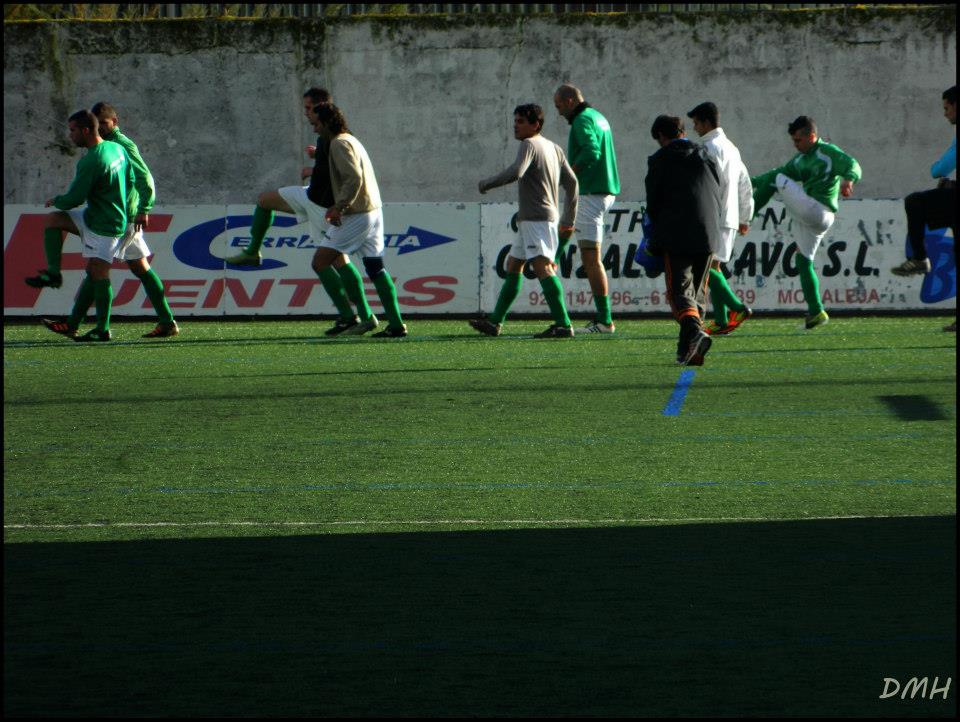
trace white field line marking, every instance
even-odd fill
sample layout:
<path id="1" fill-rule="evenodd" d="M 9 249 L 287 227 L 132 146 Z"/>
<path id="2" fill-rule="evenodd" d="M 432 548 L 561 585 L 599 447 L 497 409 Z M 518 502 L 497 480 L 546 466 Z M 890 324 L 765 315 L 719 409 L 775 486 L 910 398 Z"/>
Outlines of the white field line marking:
<path id="1" fill-rule="evenodd" d="M 521 525 L 613 524 L 653 523 L 736 522 L 805 521 L 886 518 L 906 518 L 931 516 L 925 515 L 869 515 L 775 518 L 714 517 L 696 518 L 571 519 L 536 520 L 532 519 L 497 520 L 461 519 L 439 520 L 359 520 L 291 522 L 217 521 L 193 522 L 132 522 L 65 524 L 5 524 L 3 529 L 37 529 L 125 528 L 190 527 L 297 527 L 320 526 L 401 526 L 464 525 L 486 526 L 510 524 Z"/>

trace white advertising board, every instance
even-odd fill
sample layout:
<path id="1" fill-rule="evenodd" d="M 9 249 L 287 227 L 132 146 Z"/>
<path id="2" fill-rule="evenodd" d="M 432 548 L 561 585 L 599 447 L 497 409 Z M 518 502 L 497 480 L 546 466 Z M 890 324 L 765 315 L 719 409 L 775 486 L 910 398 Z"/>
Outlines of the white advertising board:
<path id="1" fill-rule="evenodd" d="M 335 311 L 310 263 L 317 245 L 306 224 L 298 224 L 293 215 L 278 213 L 264 240 L 261 267 L 227 266 L 222 259 L 234 254 L 249 241 L 253 206 L 226 206 L 157 207 L 151 214 L 147 242 L 154 254 L 149 261 L 164 282 L 168 300 L 176 316 L 269 315 L 333 315 Z M 479 204 L 403 204 L 385 204 L 384 213 L 386 250 L 383 262 L 395 281 L 402 313 L 475 313 L 479 303 Z M 43 251 L 43 218 L 50 210 L 35 206 L 4 206 L 4 315 L 64 315 L 68 310 L 85 271 L 77 236 L 67 235 L 62 262 L 64 285 L 59 289 L 31 289 L 22 280 L 45 266 Z M 115 294 L 113 315 L 149 315 L 152 311 L 139 282 L 123 263 L 117 262 L 112 273 Z M 353 259 L 364 278 L 370 305 L 376 311 L 382 308 L 372 282 L 366 277 L 360 258 Z"/>
<path id="2" fill-rule="evenodd" d="M 146 239 L 154 254 L 149 260 L 165 284 L 169 303 L 178 317 L 249 315 L 331 315 L 335 312 L 310 265 L 316 245 L 307 227 L 288 214 L 278 214 L 264 241 L 262 266 L 253 268 L 229 267 L 222 261 L 248 242 L 253 206 L 206 205 L 155 208 Z M 385 265 L 395 280 L 402 311 L 406 314 L 469 314 L 492 310 L 501 286 L 505 258 L 515 236 L 515 203 L 397 203 L 384 205 L 386 240 Z M 900 279 L 889 271 L 905 258 L 906 230 L 902 201 L 894 200 L 844 201 L 815 259 L 825 304 L 828 309 L 899 311 L 955 308 L 956 272 L 951 229 L 928 230 L 926 242 L 933 269 L 929 274 Z M 22 281 L 44 267 L 43 224 L 49 208 L 7 204 L 4 208 L 4 314 L 8 316 L 64 315 L 85 272 L 77 237 L 67 235 L 62 262 L 64 285 L 59 289 L 32 289 Z M 732 260 L 726 265 L 733 290 L 757 311 L 804 311 L 805 303 L 796 272 L 795 248 L 790 238 L 790 222 L 779 203 L 771 203 L 754 221 L 748 234 L 737 239 Z M 641 237 L 642 202 L 616 202 L 608 215 L 603 252 L 614 314 L 669 311 L 662 276 L 652 279 L 632 260 Z M 578 249 L 572 242 L 558 265 L 570 312 L 594 311 L 589 284 L 580 266 Z M 113 264 L 114 315 L 149 315 L 153 312 L 138 281 L 122 262 Z M 524 287 L 510 312 L 520 314 L 547 314 L 539 283 L 528 272 Z M 359 258 L 355 258 L 373 309 L 382 308 Z"/>
<path id="3" fill-rule="evenodd" d="M 929 274 L 902 279 L 889 271 L 904 260 L 907 244 L 902 201 L 892 200 L 843 201 L 836 219 L 814 258 L 824 302 L 829 310 L 891 310 L 950 309 L 956 306 L 956 273 L 951 229 L 927 230 L 926 245 L 934 270 Z M 806 307 L 796 270 L 796 247 L 790 239 L 790 223 L 781 204 L 771 203 L 755 218 L 748 233 L 737 239 L 731 261 L 725 265 L 732 290 L 756 311 L 803 311 Z M 602 257 L 607 272 L 612 311 L 621 313 L 670 312 L 662 275 L 652 279 L 632 260 L 643 235 L 640 223 L 644 203 L 614 203 L 607 217 Z M 481 209 L 481 307 L 488 312 L 494 307 L 504 273 L 504 262 L 515 236 L 516 203 L 484 204 Z M 558 265 L 569 312 L 594 312 L 590 285 L 579 262 L 579 251 L 571 241 Z M 541 314 L 549 312 L 539 284 L 526 269 L 524 286 L 510 313 Z"/>

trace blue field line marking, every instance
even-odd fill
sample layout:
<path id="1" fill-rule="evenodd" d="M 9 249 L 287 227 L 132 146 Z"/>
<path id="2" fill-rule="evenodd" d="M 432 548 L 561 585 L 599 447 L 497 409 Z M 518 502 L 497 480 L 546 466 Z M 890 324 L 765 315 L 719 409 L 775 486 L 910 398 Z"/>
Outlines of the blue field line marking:
<path id="1" fill-rule="evenodd" d="M 678 416 L 681 410 L 688 391 L 696 372 L 689 370 L 684 370 L 680 374 L 670 398 L 667 403 L 662 413 L 666 416 Z"/>

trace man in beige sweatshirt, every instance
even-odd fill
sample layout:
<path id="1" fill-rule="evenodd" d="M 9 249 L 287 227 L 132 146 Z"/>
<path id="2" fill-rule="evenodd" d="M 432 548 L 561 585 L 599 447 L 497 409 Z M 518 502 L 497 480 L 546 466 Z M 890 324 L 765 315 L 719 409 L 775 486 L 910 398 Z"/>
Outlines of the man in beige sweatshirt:
<path id="1" fill-rule="evenodd" d="M 384 245 L 384 225 L 380 193 L 370 158 L 360 141 L 351 134 L 345 118 L 337 105 L 327 104 L 314 108 L 315 131 L 329 143 L 329 164 L 334 203 L 327 211 L 326 218 L 332 227 L 320 241 L 312 263 L 316 272 L 333 265 L 340 274 L 349 298 L 357 308 L 361 322 L 354 333 L 363 333 L 378 327 L 378 321 L 367 304 L 361 278 L 353 265 L 343 260 L 350 254 L 359 253 L 369 278 L 373 281 L 389 321 L 387 329 L 373 335 L 377 337 L 403 337 L 408 334 L 400 313 L 395 286 L 383 263 Z"/>

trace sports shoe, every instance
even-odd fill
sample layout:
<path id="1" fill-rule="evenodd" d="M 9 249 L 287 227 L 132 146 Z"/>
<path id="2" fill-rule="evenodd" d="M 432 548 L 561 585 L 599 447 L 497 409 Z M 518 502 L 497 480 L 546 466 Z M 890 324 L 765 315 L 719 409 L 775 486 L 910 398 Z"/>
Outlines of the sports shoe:
<path id="1" fill-rule="evenodd" d="M 821 325 L 827 324 L 829 321 L 829 317 L 825 310 L 824 310 L 813 316 L 807 316 L 805 320 L 805 328 L 809 330 Z"/>
<path id="2" fill-rule="evenodd" d="M 480 318 L 476 319 L 472 319 L 468 322 L 470 326 L 482 334 L 490 336 L 498 336 L 501 334 L 502 326 L 500 323 L 494 324 L 486 318 Z"/>
<path id="3" fill-rule="evenodd" d="M 542 332 L 534 335 L 534 338 L 570 338 L 574 337 L 574 329 L 570 326 L 561 326 L 556 324 L 555 323 Z"/>
<path id="4" fill-rule="evenodd" d="M 54 320 L 45 318 L 40 320 L 44 326 L 55 333 L 70 337 L 75 337 L 77 334 L 77 328 L 71 328 L 66 320 Z"/>
<path id="5" fill-rule="evenodd" d="M 344 335 L 361 335 L 378 327 L 379 321 L 375 315 L 372 314 L 366 321 L 360 321 L 356 324 L 341 332 Z"/>
<path id="6" fill-rule="evenodd" d="M 726 335 L 730 332 L 729 327 L 729 322 L 727 326 L 722 326 L 711 320 L 707 325 L 703 327 L 703 331 L 707 334 L 713 336 Z"/>
<path id="7" fill-rule="evenodd" d="M 111 340 L 111 334 L 109 330 L 105 331 L 99 331 L 96 329 L 92 329 L 92 330 L 80 336 L 74 336 L 73 339 L 76 342 L 86 343 L 87 342 L 107 342 Z"/>
<path id="8" fill-rule="evenodd" d="M 615 333 L 615 324 L 612 323 L 608 324 L 595 320 L 586 326 L 576 331 L 576 333 L 581 334 L 592 333 L 611 334 Z"/>
<path id="9" fill-rule="evenodd" d="M 406 337 L 408 334 L 406 325 L 405 324 L 398 328 L 388 326 L 386 329 L 371 335 L 375 338 L 399 338 Z"/>
<path id="10" fill-rule="evenodd" d="M 261 253 L 249 254 L 244 251 L 236 255 L 223 259 L 229 264 L 241 266 L 260 266 L 262 261 Z"/>
<path id="11" fill-rule="evenodd" d="M 323 333 L 327 336 L 335 336 L 340 334 L 359 324 L 360 322 L 359 317 L 355 315 L 350 319 L 338 318 L 335 322 L 334 326 L 328 329 Z"/>
<path id="12" fill-rule="evenodd" d="M 725 334 L 729 334 L 736 329 L 752 316 L 752 309 L 745 307 L 743 311 L 732 310 L 729 315 L 728 323 L 724 330 Z"/>
<path id="13" fill-rule="evenodd" d="M 141 337 L 145 338 L 162 338 L 175 336 L 179 334 L 179 328 L 175 321 L 170 323 L 158 323 L 154 329 Z"/>
<path id="14" fill-rule="evenodd" d="M 41 288 L 45 287 L 60 288 L 62 284 L 62 274 L 43 269 L 39 271 L 37 276 L 25 278 L 25 283 L 34 288 Z"/>
<path id="15" fill-rule="evenodd" d="M 712 344 L 712 338 L 701 329 L 693 338 L 689 344 L 683 358 L 683 365 L 703 365 L 703 359 L 709 350 Z"/>
<path id="16" fill-rule="evenodd" d="M 930 259 L 926 258 L 921 260 L 915 259 L 908 259 L 903 263 L 892 268 L 891 271 L 894 275 L 903 276 L 908 276 L 929 273 L 931 270 L 931 264 Z"/>
<path id="17" fill-rule="evenodd" d="M 943 327 L 943 331 L 946 332 L 954 332 L 954 334 L 957 330 L 956 320 L 954 322 Z"/>

